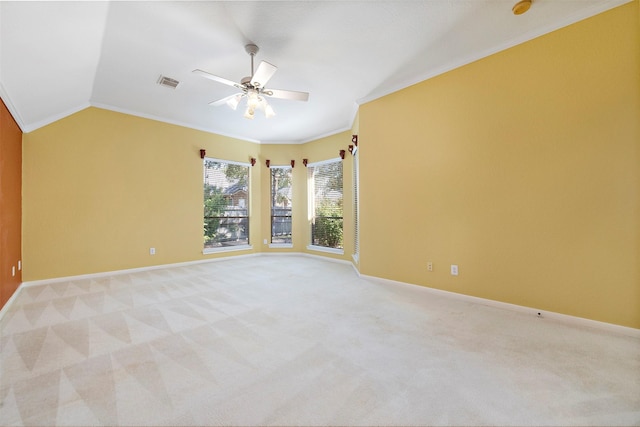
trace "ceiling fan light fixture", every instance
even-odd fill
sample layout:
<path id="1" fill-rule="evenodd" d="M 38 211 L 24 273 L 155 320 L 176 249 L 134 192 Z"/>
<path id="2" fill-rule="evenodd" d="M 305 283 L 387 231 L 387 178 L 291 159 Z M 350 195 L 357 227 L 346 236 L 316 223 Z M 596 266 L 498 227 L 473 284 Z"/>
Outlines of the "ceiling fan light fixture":
<path id="1" fill-rule="evenodd" d="M 271 106 L 272 105 L 266 104 L 265 108 L 264 109 L 265 113 L 265 117 L 268 119 L 275 116 L 276 115 L 275 112 Z"/>
<path id="2" fill-rule="evenodd" d="M 253 120 L 254 119 L 255 109 L 249 106 L 248 106 L 245 112 L 244 117 L 245 118 Z"/>
<path id="3" fill-rule="evenodd" d="M 243 116 L 248 119 L 254 119 L 256 109 L 262 110 L 266 118 L 270 118 L 276 115 L 274 110 L 268 103 L 265 97 L 271 97 L 290 100 L 307 101 L 309 97 L 308 92 L 302 92 L 286 90 L 265 89 L 265 86 L 277 70 L 276 66 L 265 61 L 261 62 L 255 72 L 253 62 L 255 54 L 260 50 L 255 44 L 246 44 L 245 49 L 251 58 L 251 76 L 243 78 L 239 83 L 220 77 L 199 69 L 192 70 L 193 72 L 211 80 L 240 89 L 242 92 L 238 94 L 225 97 L 216 101 L 210 102 L 209 105 L 218 107 L 226 103 L 232 110 L 236 110 L 243 98 L 246 97 L 246 109 Z"/>
<path id="4" fill-rule="evenodd" d="M 259 105 L 260 101 L 257 90 L 253 89 L 249 89 L 247 93 L 247 98 L 248 96 L 247 102 L 247 106 L 251 108 L 252 109 L 254 109 Z"/>
<path id="5" fill-rule="evenodd" d="M 231 109 L 235 111 L 236 110 L 243 95 L 241 94 L 239 94 L 227 100 L 227 104 Z"/>

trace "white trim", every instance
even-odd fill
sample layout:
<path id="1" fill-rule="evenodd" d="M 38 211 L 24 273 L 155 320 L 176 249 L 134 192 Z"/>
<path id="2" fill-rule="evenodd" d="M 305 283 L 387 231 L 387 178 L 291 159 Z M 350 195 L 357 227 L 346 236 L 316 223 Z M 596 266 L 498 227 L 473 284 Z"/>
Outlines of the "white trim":
<path id="1" fill-rule="evenodd" d="M 269 248 L 273 248 L 277 249 L 282 248 L 293 248 L 293 244 L 291 243 L 272 243 L 268 245 Z"/>
<path id="2" fill-rule="evenodd" d="M 333 254 L 344 255 L 344 250 L 342 249 L 331 248 L 313 245 L 308 245 L 306 250 L 311 250 L 313 251 L 329 253 Z"/>
<path id="3" fill-rule="evenodd" d="M 36 130 L 49 125 L 72 115 L 85 110 L 90 107 L 90 103 L 83 103 L 72 108 L 68 109 L 63 112 L 52 115 L 33 123 L 25 125 L 24 133 L 29 133 Z"/>
<path id="4" fill-rule="evenodd" d="M 9 95 L 0 81 L 0 97 L 16 122 L 19 127 L 23 133 L 26 133 L 26 124 L 24 120 L 20 114 L 18 110 L 12 102 Z"/>
<path id="5" fill-rule="evenodd" d="M 373 91 L 366 96 L 356 100 L 357 105 L 362 105 L 372 101 L 402 90 L 448 72 L 472 63 L 481 59 L 489 57 L 495 54 L 558 30 L 630 2 L 634 0 L 603 0 L 589 8 L 579 10 L 573 15 L 541 27 L 532 30 L 524 34 L 519 34 L 515 37 L 497 44 L 481 51 L 476 51 L 465 57 L 443 64 L 437 68 L 428 70 L 428 72 L 400 82 L 384 90 L 377 91 Z"/>
<path id="6" fill-rule="evenodd" d="M 341 133 L 349 131 L 349 132 L 353 133 L 353 126 L 357 115 L 359 110 L 360 105 L 355 101 L 352 106 L 351 116 L 349 122 L 348 120 L 349 126 L 340 127 L 334 130 L 308 138 L 301 140 L 299 144 L 304 144 L 315 141 Z"/>
<path id="7" fill-rule="evenodd" d="M 259 256 L 287 256 L 294 255 L 325 260 L 338 263 L 346 263 L 347 261 L 337 259 L 323 256 L 296 252 L 288 253 L 256 253 L 204 259 L 177 263 L 172 263 L 118 270 L 60 277 L 22 282 L 0 310 L 0 321 L 13 303 L 23 290 L 24 288 L 49 284 L 78 280 L 100 278 L 161 269 L 181 267 L 208 263 L 225 261 L 240 258 L 247 258 Z"/>
<path id="8" fill-rule="evenodd" d="M 22 282 L 8 300 L 6 302 L 0 311 L 0 322 L 2 321 L 3 317 L 7 311 L 8 311 L 10 306 L 22 291 L 23 286 L 24 282 Z"/>
<path id="9" fill-rule="evenodd" d="M 341 162 L 343 160 L 339 157 L 335 158 L 333 158 L 321 161 L 310 163 L 307 164 L 307 168 L 320 166 L 333 163 Z"/>
<path id="10" fill-rule="evenodd" d="M 640 338 L 640 329 L 633 328 L 589 319 L 536 309 L 528 307 L 456 293 L 438 289 L 361 274 L 357 267 L 349 261 L 313 254 L 297 252 L 287 253 L 258 253 L 183 262 L 104 272 L 22 282 L 0 311 L 0 321 L 19 294 L 26 287 L 77 280 L 106 277 L 110 276 L 162 269 L 225 261 L 240 258 L 246 258 L 260 256 L 299 256 L 319 259 L 341 264 L 351 265 L 358 278 L 374 281 L 385 285 L 404 286 L 450 298 L 477 304 L 529 314 L 533 317 L 537 317 L 537 313 L 542 313 L 544 318 L 570 325 L 590 328 L 637 338 Z"/>
<path id="11" fill-rule="evenodd" d="M 300 145 L 304 143 L 302 140 L 262 140 L 258 142 L 258 144 L 263 145 Z"/>
<path id="12" fill-rule="evenodd" d="M 92 101 L 89 106 L 119 113 L 156 121 L 167 124 L 200 131 L 215 135 L 223 136 L 260 145 L 300 145 L 317 139 L 319 138 L 313 137 L 308 140 L 259 140 L 250 138 L 237 134 L 219 131 L 215 129 L 197 125 L 183 121 L 170 119 L 155 115 L 140 112 L 107 104 Z"/>
<path id="13" fill-rule="evenodd" d="M 231 252 L 248 250 L 252 250 L 254 248 L 250 245 L 239 245 L 237 246 L 226 246 L 214 248 L 207 248 L 203 249 L 202 254 L 205 255 L 211 254 Z"/>
<path id="14" fill-rule="evenodd" d="M 115 275 L 120 275 L 169 268 L 173 268 L 200 264 L 235 259 L 239 257 L 254 257 L 259 254 L 245 254 L 243 255 L 235 255 L 232 257 L 226 257 L 212 258 L 176 263 L 162 264 L 151 266 L 141 267 L 129 269 L 115 270 L 104 272 L 84 274 L 37 280 L 33 281 L 22 282 L 19 288 L 35 286 L 46 284 L 58 283 L 67 281 L 89 279 L 107 277 Z"/>
<path id="15" fill-rule="evenodd" d="M 441 296 L 471 303 L 527 314 L 537 318 L 547 318 L 564 324 L 602 330 L 607 332 L 619 334 L 636 338 L 640 338 L 640 329 L 593 320 L 559 313 L 547 311 L 519 305 L 492 300 L 428 287 L 419 285 L 371 276 L 361 274 L 358 272 L 359 277 L 363 279 L 369 280 L 383 284 L 397 286 L 409 286 L 413 288 L 421 289 L 427 292 Z"/>
<path id="16" fill-rule="evenodd" d="M 230 160 L 225 160 L 212 157 L 205 156 L 202 160 L 203 160 L 203 165 L 205 161 L 212 161 L 218 163 L 224 163 L 236 165 L 250 168 L 251 164 L 247 162 L 242 162 Z"/>
<path id="17" fill-rule="evenodd" d="M 351 262 L 350 263 L 355 273 L 358 277 L 359 278 L 361 278 L 361 274 L 359 270 L 359 268 L 355 263 Z"/>
<path id="18" fill-rule="evenodd" d="M 285 253 L 271 252 L 264 252 L 256 255 L 260 256 L 272 257 L 295 256 L 311 258 L 346 265 L 352 265 L 352 263 L 346 260 L 330 257 L 302 252 L 289 252 Z"/>
<path id="19" fill-rule="evenodd" d="M 229 133 L 220 132 L 213 129 L 195 125 L 185 122 L 177 120 L 173 120 L 150 114 L 143 113 L 102 103 L 92 102 L 91 101 L 90 106 L 106 110 L 128 115 L 156 121 L 189 129 L 193 129 L 211 134 L 218 135 L 240 140 L 257 144 L 261 144 L 260 141 Z"/>
<path id="20" fill-rule="evenodd" d="M 88 108 L 91 106 L 88 102 L 77 105 L 60 113 L 45 117 L 45 118 L 31 123 L 27 123 L 10 99 L 8 94 L 2 85 L 0 83 L 0 96 L 7 107 L 7 108 L 23 133 L 29 133 L 65 118 Z"/>
<path id="21" fill-rule="evenodd" d="M 248 213 L 246 217 L 250 222 L 251 207 L 249 201 L 251 194 L 250 184 L 251 178 L 251 164 L 237 161 L 219 159 L 205 156 L 202 160 L 203 168 L 203 178 L 206 177 L 206 168 L 207 170 L 206 162 L 211 161 L 217 163 L 231 164 L 247 168 L 248 174 L 248 181 L 246 185 L 247 191 L 247 204 L 246 208 Z M 253 248 L 250 244 L 245 245 L 231 246 L 225 246 L 213 248 L 204 248 L 202 252 L 205 255 L 214 253 L 231 252 L 245 250 L 252 250 Z"/>
<path id="22" fill-rule="evenodd" d="M 296 253 L 304 257 L 307 257 L 321 260 L 330 261 L 336 263 L 347 265 L 351 264 L 352 266 L 352 263 L 346 260 L 329 257 L 325 256 L 307 253 Z M 282 254 L 283 255 L 290 255 L 288 254 Z M 277 255 L 281 255 L 281 254 L 277 254 Z"/>

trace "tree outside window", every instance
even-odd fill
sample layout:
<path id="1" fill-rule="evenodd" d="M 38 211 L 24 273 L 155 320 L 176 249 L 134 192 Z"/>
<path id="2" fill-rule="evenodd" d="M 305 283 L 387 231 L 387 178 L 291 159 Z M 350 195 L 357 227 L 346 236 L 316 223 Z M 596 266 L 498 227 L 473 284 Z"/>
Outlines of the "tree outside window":
<path id="1" fill-rule="evenodd" d="M 343 249 L 343 170 L 341 160 L 336 160 L 309 167 L 308 172 L 310 183 L 310 189 L 313 189 L 313 198 L 312 202 L 313 216 L 311 230 L 311 245 L 337 249 Z"/>
<path id="2" fill-rule="evenodd" d="M 204 162 L 204 181 L 203 185 L 204 195 L 204 248 L 209 249 L 249 244 L 249 208 L 248 204 L 249 196 L 249 166 L 206 158 Z"/>

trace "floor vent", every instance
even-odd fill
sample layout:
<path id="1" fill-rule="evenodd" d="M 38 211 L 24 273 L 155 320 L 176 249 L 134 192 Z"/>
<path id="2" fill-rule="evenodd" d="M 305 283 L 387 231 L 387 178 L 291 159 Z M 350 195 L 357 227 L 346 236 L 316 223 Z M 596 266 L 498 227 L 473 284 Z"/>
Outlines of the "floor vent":
<path id="1" fill-rule="evenodd" d="M 164 76 L 161 75 L 158 80 L 157 82 L 159 85 L 167 87 L 172 89 L 176 89 L 180 84 L 181 83 L 177 80 Z"/>

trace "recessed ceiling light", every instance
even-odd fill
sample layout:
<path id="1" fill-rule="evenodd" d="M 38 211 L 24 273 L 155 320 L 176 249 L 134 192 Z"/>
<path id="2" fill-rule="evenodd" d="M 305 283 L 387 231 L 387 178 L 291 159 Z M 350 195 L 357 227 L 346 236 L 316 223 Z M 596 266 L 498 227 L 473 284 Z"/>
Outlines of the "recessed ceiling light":
<path id="1" fill-rule="evenodd" d="M 528 11 L 531 6 L 532 0 L 522 0 L 518 2 L 513 6 L 512 11 L 515 15 L 519 15 L 523 14 Z"/>

